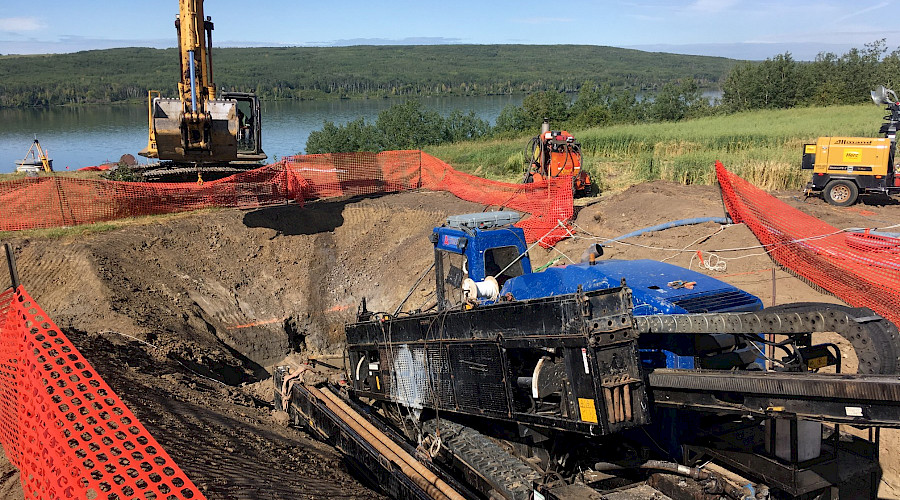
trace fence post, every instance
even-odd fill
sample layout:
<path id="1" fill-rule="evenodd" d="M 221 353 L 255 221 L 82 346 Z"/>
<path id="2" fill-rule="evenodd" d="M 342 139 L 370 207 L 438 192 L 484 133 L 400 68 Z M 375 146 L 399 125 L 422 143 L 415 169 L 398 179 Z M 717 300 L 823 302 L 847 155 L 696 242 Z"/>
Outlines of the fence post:
<path id="1" fill-rule="evenodd" d="M 14 254 L 9 244 L 4 242 L 4 250 L 6 257 L 10 278 L 11 285 L 14 290 L 19 288 L 19 278 Z"/>
<path id="2" fill-rule="evenodd" d="M 422 185 L 422 170 L 423 172 L 422 163 L 422 151 L 418 149 L 418 171 L 419 169 L 418 175 L 418 179 L 416 189 L 421 189 Z"/>

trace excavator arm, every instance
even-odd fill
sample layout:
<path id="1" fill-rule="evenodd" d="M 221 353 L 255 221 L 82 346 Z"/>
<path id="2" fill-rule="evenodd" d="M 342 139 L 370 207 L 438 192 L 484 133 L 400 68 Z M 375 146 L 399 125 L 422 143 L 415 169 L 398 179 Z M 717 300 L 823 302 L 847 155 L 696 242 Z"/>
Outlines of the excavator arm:
<path id="1" fill-rule="evenodd" d="M 260 145 L 259 102 L 255 94 L 237 93 L 216 95 L 216 87 L 213 82 L 212 37 L 213 24 L 210 17 L 204 16 L 203 0 L 180 0 L 179 15 L 175 22 L 180 56 L 180 78 L 178 84 L 178 99 L 162 98 L 156 90 L 149 93 L 149 124 L 148 145 L 140 154 L 145 157 L 171 161 L 177 164 L 205 165 L 247 161 L 260 161 L 267 158 Z"/>

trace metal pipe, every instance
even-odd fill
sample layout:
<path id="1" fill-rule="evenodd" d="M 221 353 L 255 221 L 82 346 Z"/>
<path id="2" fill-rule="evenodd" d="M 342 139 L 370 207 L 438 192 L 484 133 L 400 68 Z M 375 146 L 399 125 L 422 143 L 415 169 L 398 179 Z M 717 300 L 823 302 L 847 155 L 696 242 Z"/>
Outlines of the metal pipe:
<path id="1" fill-rule="evenodd" d="M 613 403 L 612 390 L 609 388 L 604 388 L 602 389 L 604 396 L 605 404 L 607 411 L 607 418 L 610 424 L 614 424 L 617 423 L 616 417 L 617 413 L 615 410 Z"/>
<path id="2" fill-rule="evenodd" d="M 190 80 L 191 102 L 192 108 L 192 112 L 195 113 L 197 112 L 197 99 L 195 57 L 195 51 L 193 50 L 188 51 L 190 66 L 189 64 Z"/>
<path id="3" fill-rule="evenodd" d="M 625 417 L 626 421 L 632 421 L 633 415 L 630 384 L 625 384 L 623 388 L 624 395 L 623 402 L 624 409 L 625 413 Z"/>
<path id="4" fill-rule="evenodd" d="M 384 435 L 369 422 L 359 415 L 336 395 L 326 388 L 320 389 L 306 385 L 307 390 L 324 402 L 349 425 L 368 441 L 372 444 L 389 459 L 394 461 L 408 477 L 434 498 L 450 500 L 466 500 L 462 496 L 423 465 L 408 454 L 394 442 L 387 438 L 378 438 Z"/>

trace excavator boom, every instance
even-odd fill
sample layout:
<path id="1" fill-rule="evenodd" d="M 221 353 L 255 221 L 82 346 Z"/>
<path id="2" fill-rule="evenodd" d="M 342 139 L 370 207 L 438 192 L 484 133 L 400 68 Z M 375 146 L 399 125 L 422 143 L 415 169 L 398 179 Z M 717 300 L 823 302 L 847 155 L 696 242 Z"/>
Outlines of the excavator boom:
<path id="1" fill-rule="evenodd" d="M 212 45 L 212 31 L 214 27 L 210 17 L 204 17 L 203 0 L 180 0 L 179 15 L 175 22 L 180 56 L 180 79 L 178 83 L 178 99 L 162 98 L 157 91 L 149 91 L 149 111 L 150 117 L 148 145 L 140 154 L 145 157 L 171 161 L 177 164 L 205 165 L 265 160 L 266 156 L 261 148 L 259 101 L 253 93 L 224 93 L 218 98 L 213 80 Z"/>

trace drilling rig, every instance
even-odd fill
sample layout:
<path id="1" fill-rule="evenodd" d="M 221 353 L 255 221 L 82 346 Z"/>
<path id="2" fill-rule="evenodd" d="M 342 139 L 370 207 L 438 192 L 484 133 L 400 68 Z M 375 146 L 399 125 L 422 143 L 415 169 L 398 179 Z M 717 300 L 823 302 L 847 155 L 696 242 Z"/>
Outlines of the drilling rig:
<path id="1" fill-rule="evenodd" d="M 608 499 L 711 500 L 799 500 L 876 499 L 880 476 L 878 428 L 900 427 L 900 350 L 896 326 L 870 310 L 823 303 L 797 303 L 764 308 L 760 298 L 701 273 L 657 261 L 604 259 L 595 243 L 586 249 L 582 262 L 533 272 L 517 213 L 493 212 L 454 216 L 433 230 L 435 305 L 403 313 L 401 304 L 394 313 L 369 311 L 363 300 L 354 323 L 346 325 L 345 368 L 320 364 L 337 370 L 338 384 L 303 375 L 315 367 L 278 367 L 274 376 L 276 401 L 293 423 L 336 446 L 359 472 L 393 498 L 512 500 Z M 841 348 L 812 335 L 832 331 L 848 343 L 858 360 L 857 370 L 844 371 Z M 868 439 L 846 432 L 847 425 L 870 430 Z"/>

